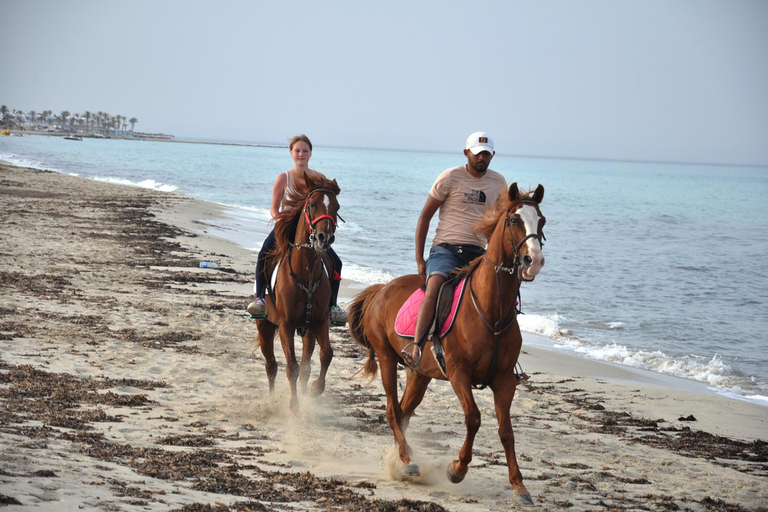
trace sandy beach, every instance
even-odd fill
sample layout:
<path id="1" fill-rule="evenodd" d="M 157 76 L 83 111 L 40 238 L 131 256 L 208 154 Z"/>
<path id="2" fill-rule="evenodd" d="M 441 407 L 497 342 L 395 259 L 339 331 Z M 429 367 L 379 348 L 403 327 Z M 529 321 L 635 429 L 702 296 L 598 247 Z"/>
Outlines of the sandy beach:
<path id="1" fill-rule="evenodd" d="M 423 476 L 408 482 L 399 478 L 380 380 L 367 385 L 353 375 L 363 366 L 365 352 L 352 342 L 345 327 L 330 329 L 335 354 L 324 394 L 316 399 L 301 395 L 299 414 L 288 412 L 288 389 L 281 352 L 276 394 L 270 396 L 262 357 L 254 342 L 256 328 L 243 309 L 250 299 L 256 254 L 208 233 L 204 220 L 221 216 L 222 207 L 179 195 L 101 183 L 65 175 L 0 164 L 0 471 L 0 504 L 9 510 L 200 511 L 445 511 L 470 512 L 511 510 L 513 501 L 489 390 L 474 393 L 483 418 L 468 476 L 460 485 L 448 482 L 444 471 L 464 440 L 463 412 L 448 382 L 433 382 L 407 433 Z M 534 335 L 526 334 L 521 362 L 531 381 L 519 387 L 512 409 L 519 463 L 537 510 L 751 510 L 768 510 L 768 408 L 716 395 L 700 385 L 536 348 Z M 202 260 L 218 262 L 219 269 L 198 268 Z M 349 298 L 357 292 L 346 283 L 341 295 Z"/>

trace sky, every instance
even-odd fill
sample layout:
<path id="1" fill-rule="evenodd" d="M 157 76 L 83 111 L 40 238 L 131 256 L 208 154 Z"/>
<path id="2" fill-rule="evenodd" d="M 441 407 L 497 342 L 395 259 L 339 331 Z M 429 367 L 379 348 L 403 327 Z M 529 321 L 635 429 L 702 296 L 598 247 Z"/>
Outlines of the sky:
<path id="1" fill-rule="evenodd" d="M 754 165 L 768 166 L 768 0 L 705 0 L 399 1 L 315 1 L 0 0 L 0 103 L 11 109 L 78 113 L 102 111 L 137 118 L 136 131 L 168 133 L 183 138 L 284 144 L 292 134 L 307 133 L 315 145 L 429 151 L 462 151 L 468 134 L 482 129 L 494 137 L 497 154 Z"/>

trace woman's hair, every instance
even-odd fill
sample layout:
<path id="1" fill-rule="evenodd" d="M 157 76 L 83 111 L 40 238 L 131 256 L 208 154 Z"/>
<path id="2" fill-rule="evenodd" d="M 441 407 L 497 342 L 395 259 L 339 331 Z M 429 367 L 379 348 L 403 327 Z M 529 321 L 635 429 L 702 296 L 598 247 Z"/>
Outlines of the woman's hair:
<path id="1" fill-rule="evenodd" d="M 311 152 L 312 148 L 312 144 L 310 140 L 307 136 L 303 134 L 298 134 L 300 135 L 296 135 L 290 139 L 289 140 L 289 149 L 291 152 L 293 148 L 296 143 L 300 141 L 307 143 Z"/>

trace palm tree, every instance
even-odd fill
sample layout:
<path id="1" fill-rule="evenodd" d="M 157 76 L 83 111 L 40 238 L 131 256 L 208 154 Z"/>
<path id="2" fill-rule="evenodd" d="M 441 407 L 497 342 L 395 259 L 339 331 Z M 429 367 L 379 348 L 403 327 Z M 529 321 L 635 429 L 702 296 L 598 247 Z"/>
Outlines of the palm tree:
<path id="1" fill-rule="evenodd" d="M 85 111 L 84 116 L 87 127 L 89 132 L 92 132 L 91 119 L 92 115 L 90 111 Z"/>
<path id="2" fill-rule="evenodd" d="M 128 121 L 131 125 L 131 132 L 134 132 L 134 127 L 135 125 L 138 121 L 138 119 L 134 117 L 133 117 Z"/>
<path id="3" fill-rule="evenodd" d="M 8 107 L 5 105 L 0 105 L 0 123 L 1 121 L 4 126 L 6 123 L 6 118 L 8 115 Z"/>
<path id="4" fill-rule="evenodd" d="M 65 110 L 60 113 L 60 115 L 56 117 L 60 122 L 62 126 L 68 123 L 68 119 L 70 116 L 70 112 Z"/>

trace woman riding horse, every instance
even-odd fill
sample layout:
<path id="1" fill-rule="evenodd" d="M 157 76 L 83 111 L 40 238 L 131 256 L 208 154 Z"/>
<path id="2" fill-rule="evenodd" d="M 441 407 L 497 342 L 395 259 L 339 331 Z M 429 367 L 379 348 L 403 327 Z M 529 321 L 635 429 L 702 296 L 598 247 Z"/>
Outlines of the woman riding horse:
<path id="1" fill-rule="evenodd" d="M 267 318 L 257 319 L 258 339 L 265 361 L 269 381 L 270 393 L 274 391 L 277 362 L 274 355 L 274 334 L 278 328 L 286 360 L 288 377 L 291 390 L 291 409 L 296 410 L 298 403 L 296 384 L 299 378 L 305 389 L 309 378 L 310 362 L 316 341 L 320 346 L 321 373 L 311 387 L 311 395 L 316 396 L 324 392 L 325 376 L 334 354 L 329 341 L 329 314 L 332 289 L 328 268 L 331 260 L 328 255 L 335 236 L 339 205 L 337 198 L 340 190 L 335 180 L 331 181 L 318 173 L 314 177 L 304 174 L 302 182 L 284 200 L 275 230 L 276 248 L 267 256 L 278 265 L 274 289 L 270 289 L 266 300 L 269 305 Z M 300 369 L 296 359 L 294 344 L 294 331 L 303 335 L 303 353 Z"/>

